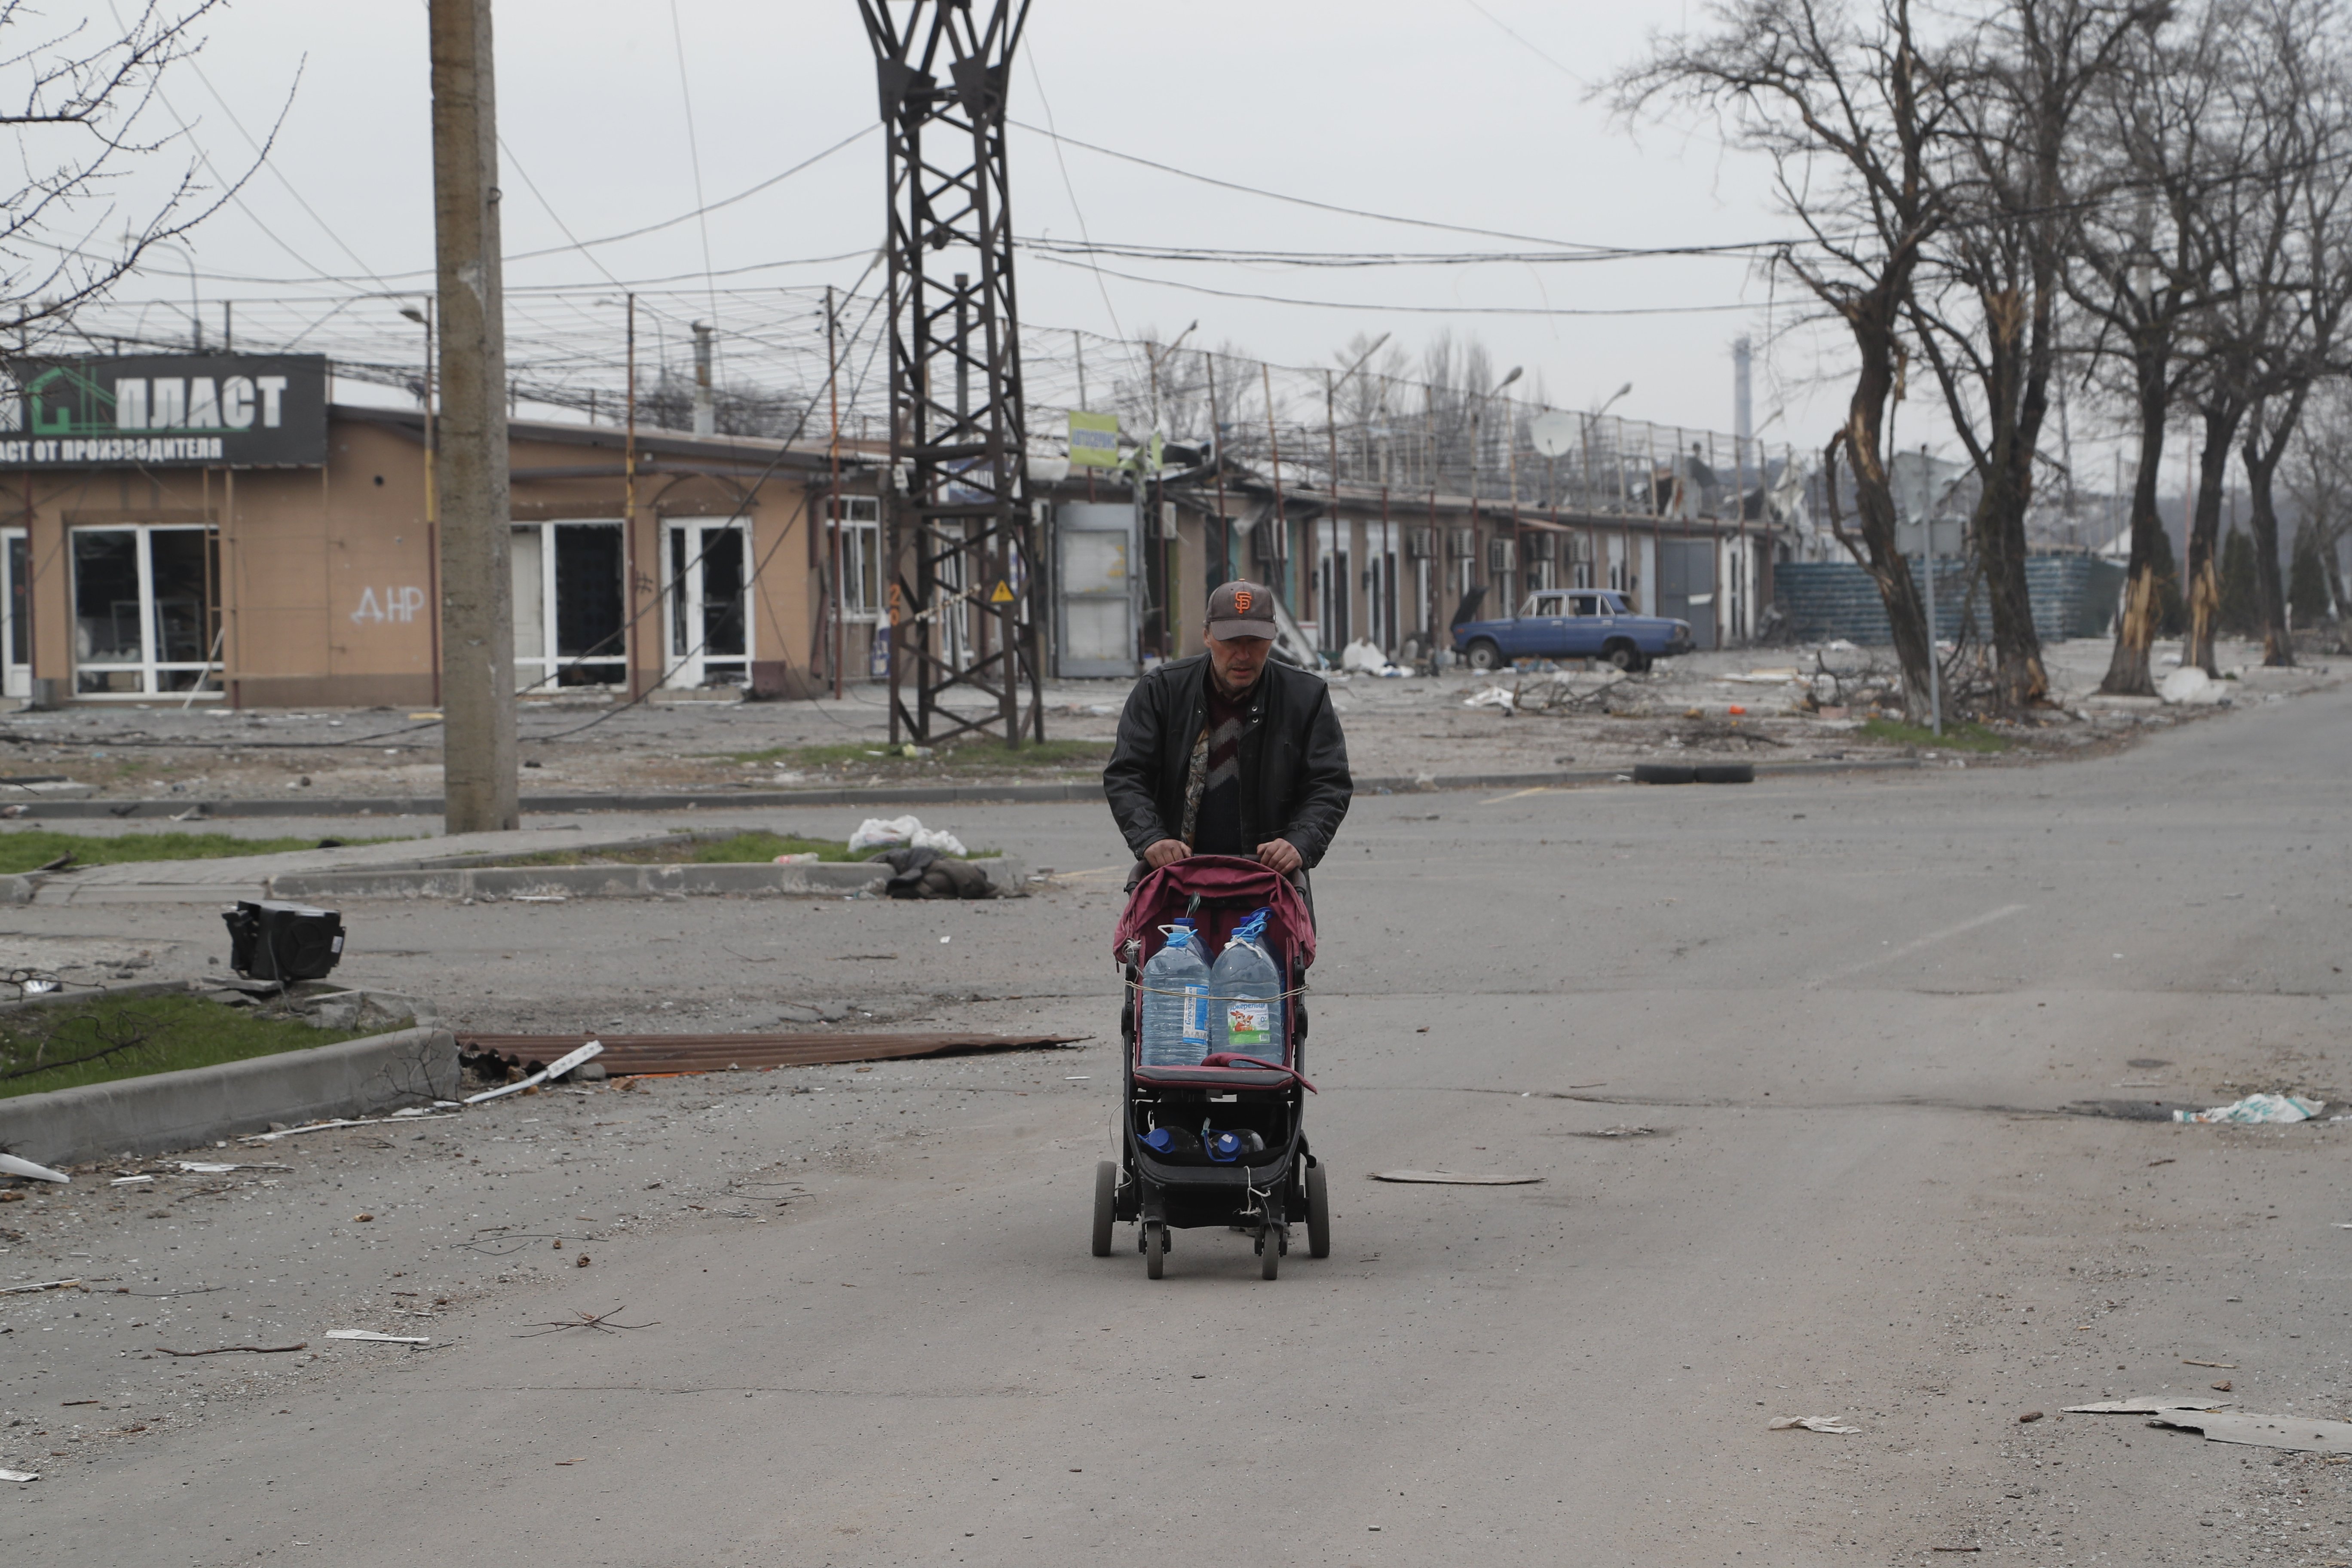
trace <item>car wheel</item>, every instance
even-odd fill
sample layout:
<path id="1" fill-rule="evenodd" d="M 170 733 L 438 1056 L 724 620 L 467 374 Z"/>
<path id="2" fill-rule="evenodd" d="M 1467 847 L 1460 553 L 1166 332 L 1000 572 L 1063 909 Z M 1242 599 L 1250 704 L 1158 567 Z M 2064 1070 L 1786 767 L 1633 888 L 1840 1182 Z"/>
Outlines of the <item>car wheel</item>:
<path id="1" fill-rule="evenodd" d="M 1634 672 L 1643 668 L 1643 661 L 1637 647 L 1630 641 L 1617 640 L 1605 647 L 1604 657 L 1609 664 L 1622 671 Z"/>
<path id="2" fill-rule="evenodd" d="M 1497 644 L 1490 639 L 1479 638 L 1469 643 L 1465 652 L 1466 663 L 1471 669 L 1482 672 L 1490 672 L 1500 668 L 1505 662 Z"/>

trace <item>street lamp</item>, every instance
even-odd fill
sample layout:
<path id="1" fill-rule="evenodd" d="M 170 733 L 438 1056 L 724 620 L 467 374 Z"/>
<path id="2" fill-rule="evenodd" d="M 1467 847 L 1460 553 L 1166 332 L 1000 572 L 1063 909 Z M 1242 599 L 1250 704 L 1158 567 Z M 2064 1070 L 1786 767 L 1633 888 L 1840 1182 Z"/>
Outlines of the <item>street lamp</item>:
<path id="1" fill-rule="evenodd" d="M 1629 381 L 1622 386 L 1597 408 L 1593 412 L 1591 417 L 1596 420 L 1603 415 L 1618 401 L 1630 395 L 1634 384 Z"/>
<path id="2" fill-rule="evenodd" d="M 168 248 L 179 253 L 187 268 L 191 293 L 192 352 L 201 353 L 204 350 L 204 339 L 196 269 L 193 255 L 186 247 L 171 241 L 158 239 L 147 242 L 147 248 Z"/>

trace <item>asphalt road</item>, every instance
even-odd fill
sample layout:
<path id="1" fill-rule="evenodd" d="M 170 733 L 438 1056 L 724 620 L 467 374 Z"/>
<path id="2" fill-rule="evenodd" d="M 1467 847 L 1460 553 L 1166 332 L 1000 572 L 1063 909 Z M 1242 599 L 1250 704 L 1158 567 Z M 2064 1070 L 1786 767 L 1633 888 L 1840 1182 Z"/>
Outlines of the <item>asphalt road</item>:
<path id="1" fill-rule="evenodd" d="M 175 1246 L 230 1284 L 239 1341 L 268 1279 L 273 1331 L 311 1339 L 419 1279 L 452 1303 L 425 1321 L 436 1345 L 268 1369 L 145 1361 L 103 1297 L 5 1308 L 5 1416 L 62 1433 L 79 1396 L 151 1430 L 43 1456 L 44 1479 L 0 1490 L 16 1562 L 47 1564 L 1054 1564 L 1167 1559 L 1357 1563 L 1926 1563 L 1939 1545 L 2011 1563 L 2319 1563 L 2352 1557 L 2352 1465 L 2216 1443 L 2061 1405 L 2231 1382 L 2243 1410 L 2352 1415 L 2347 1124 L 2185 1128 L 2080 1110 L 2217 1102 L 2253 1089 L 2352 1095 L 2343 1019 L 2352 693 L 2336 690 L 2184 727 L 2125 755 L 2048 767 L 1696 787 L 1362 800 L 1322 872 L 1311 1137 L 1332 1168 L 1336 1251 L 1261 1283 L 1245 1237 L 1189 1231 L 1153 1285 L 1123 1227 L 1112 1259 L 1087 1255 L 1086 1215 L 1115 1071 L 1106 1048 L 614 1090 L 282 1156 L 299 1166 L 268 1219 L 225 1191 L 204 1224 L 46 1197 L 0 1273 L 77 1265 L 141 1279 Z M 963 809 L 950 826 L 1085 878 L 1015 905 L 740 904 L 354 909 L 352 975 L 547 1026 L 677 1014 L 714 1026 L 823 994 L 898 1016 L 1111 1027 L 1115 841 L 1080 807 Z M 51 940 L 147 939 L 170 964 L 201 963 L 209 910 L 45 910 Z M 490 1261 L 449 1241 L 461 1223 L 528 1228 L 562 1208 L 594 1269 Z M 1450 1189 L 1372 1183 L 1390 1167 L 1535 1172 L 1538 1185 Z M 531 1324 L 623 1305 L 639 1331 L 523 1337 Z M 341 1184 L 379 1194 L 412 1224 L 352 1233 Z M 537 1137 L 557 1170 L 480 1175 Z M 1853 1435 L 1767 1429 L 1780 1415 L 1843 1417 Z M 0 1426 L 0 1463 L 23 1460 L 33 1427 Z M 644 1177 L 730 1200 L 688 1210 Z M 184 1370 L 212 1398 L 164 1390 Z"/>

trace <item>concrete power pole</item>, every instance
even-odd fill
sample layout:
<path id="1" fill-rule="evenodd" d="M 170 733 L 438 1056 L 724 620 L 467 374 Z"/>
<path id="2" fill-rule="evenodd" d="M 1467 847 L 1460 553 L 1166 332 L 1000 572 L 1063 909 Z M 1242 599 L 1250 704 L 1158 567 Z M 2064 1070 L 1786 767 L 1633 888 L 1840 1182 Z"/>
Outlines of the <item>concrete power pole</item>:
<path id="1" fill-rule="evenodd" d="M 520 823 L 509 534 L 509 480 L 491 11 L 490 0 L 429 0 L 441 395 L 436 471 L 440 509 L 446 827 L 452 834 L 515 828 Z"/>

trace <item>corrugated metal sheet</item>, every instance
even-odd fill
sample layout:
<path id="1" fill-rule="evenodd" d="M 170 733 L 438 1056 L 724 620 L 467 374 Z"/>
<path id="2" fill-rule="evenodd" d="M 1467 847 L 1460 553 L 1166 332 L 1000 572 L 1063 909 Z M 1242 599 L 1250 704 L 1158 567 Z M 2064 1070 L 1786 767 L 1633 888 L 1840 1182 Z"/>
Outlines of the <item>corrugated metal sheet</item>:
<path id="1" fill-rule="evenodd" d="M 1886 646 L 1892 636 L 1875 584 L 1862 567 L 1851 562 L 1776 563 L 1773 572 L 1775 599 L 1796 640 L 1812 642 L 1842 638 L 1860 645 Z M 2106 635 L 2121 580 L 2121 570 L 2086 555 L 2033 555 L 2026 563 L 2027 584 L 2037 634 L 2046 642 Z M 1972 607 L 1979 632 L 1988 629 L 1988 616 L 1980 589 L 1971 607 L 1961 602 L 1971 579 L 1968 562 L 1955 558 L 1939 562 L 1936 576 L 1937 636 L 1948 640 L 1958 635 L 1965 609 Z"/>
<path id="2" fill-rule="evenodd" d="M 612 1074 L 687 1073 L 834 1064 L 1066 1045 L 1088 1037 L 1059 1035 L 960 1032 L 881 1034 L 761 1033 L 687 1035 L 483 1034 L 459 1030 L 457 1038 L 465 1056 L 492 1055 L 524 1071 L 534 1070 L 594 1037 L 606 1047 L 599 1059 Z"/>

